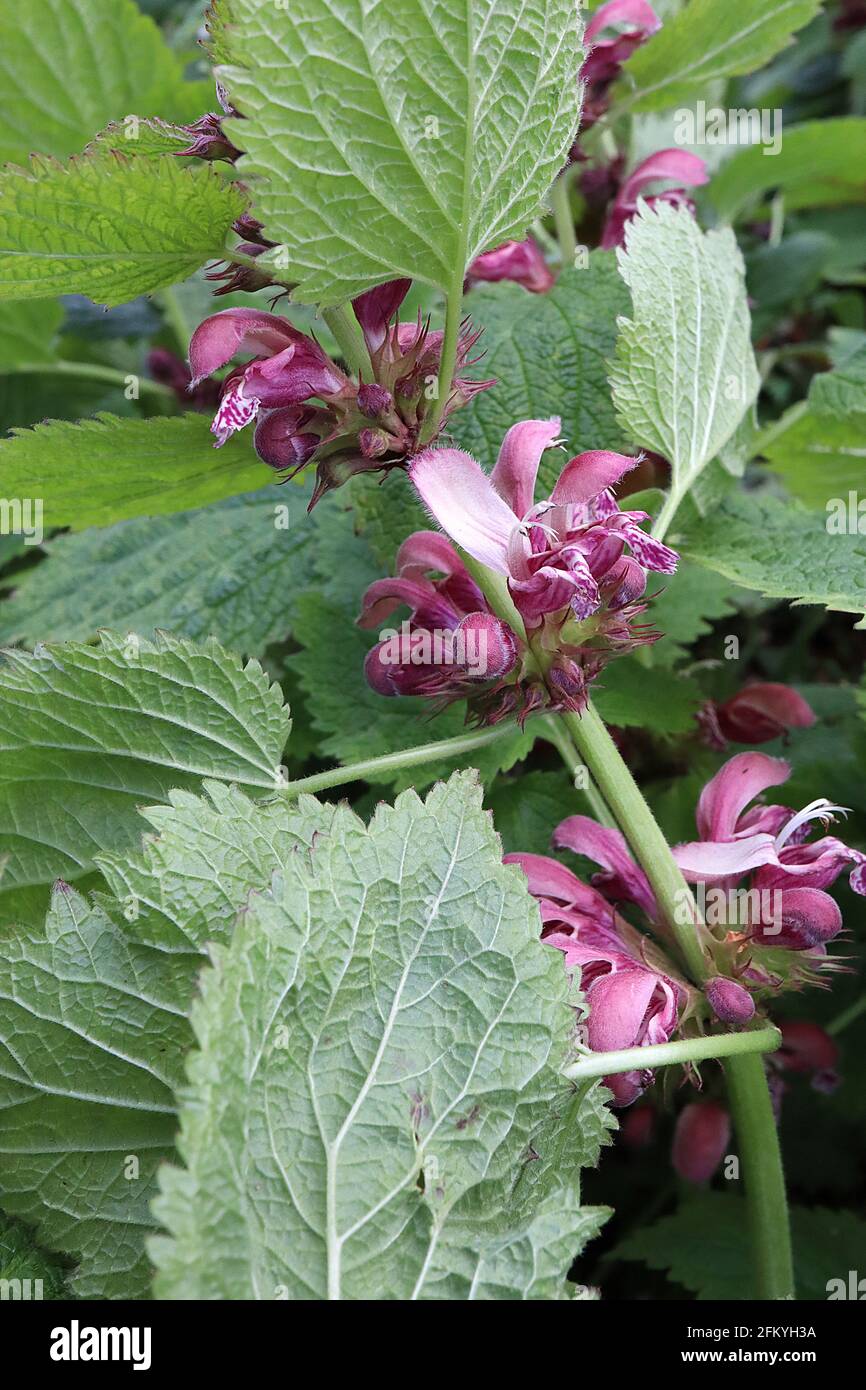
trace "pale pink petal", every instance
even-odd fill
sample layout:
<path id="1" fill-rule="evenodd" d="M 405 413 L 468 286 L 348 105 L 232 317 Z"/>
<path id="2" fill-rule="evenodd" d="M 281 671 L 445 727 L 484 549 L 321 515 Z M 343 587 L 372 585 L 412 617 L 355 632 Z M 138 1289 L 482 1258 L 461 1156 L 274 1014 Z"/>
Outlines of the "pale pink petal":
<path id="1" fill-rule="evenodd" d="M 729 840 L 736 832 L 738 818 L 747 805 L 765 790 L 785 782 L 790 774 L 790 765 L 785 761 L 755 751 L 736 755 L 727 762 L 702 790 L 696 813 L 698 833 L 704 841 Z"/>
<path id="2" fill-rule="evenodd" d="M 648 970 L 635 967 L 619 969 L 596 980 L 589 990 L 587 1002 L 589 1007 L 587 1038 L 590 1048 L 595 1052 L 611 1051 L 636 1045 L 643 1027 L 645 1017 L 655 991 L 658 977 Z"/>
<path id="3" fill-rule="evenodd" d="M 614 485 L 629 471 L 637 466 L 638 459 L 609 451 L 594 450 L 585 452 L 575 457 L 566 464 L 555 486 L 550 500 L 555 504 L 589 503 L 606 489 Z"/>
<path id="4" fill-rule="evenodd" d="M 427 531 L 418 531 L 411 534 L 401 545 L 397 553 L 395 567 L 399 575 L 417 577 L 429 571 L 436 571 L 446 576 L 463 570 L 463 564 L 450 541 L 439 532 Z"/>
<path id="5" fill-rule="evenodd" d="M 508 571 L 507 558 L 509 537 L 516 523 L 515 515 L 495 490 L 490 479 L 471 456 L 459 450 L 446 448 L 430 448 L 417 455 L 409 465 L 409 476 L 425 505 L 453 541 L 482 564 L 505 575 Z"/>
<path id="6" fill-rule="evenodd" d="M 554 278 L 537 243 L 531 237 L 522 242 L 510 241 L 475 258 L 467 270 L 467 279 L 494 282 L 510 280 L 521 285 L 531 293 L 544 293 L 551 289 L 554 283 Z"/>
<path id="7" fill-rule="evenodd" d="M 709 882 L 730 877 L 738 877 L 763 865 L 778 863 L 773 837 L 767 834 L 758 834 L 737 839 L 713 841 L 699 841 L 680 844 L 673 847 L 673 856 L 687 880 L 693 882 L 704 881 Z"/>
<path id="8" fill-rule="evenodd" d="M 622 205 L 634 204 L 643 187 L 650 182 L 657 180 L 673 180 L 685 187 L 694 187 L 707 184 L 709 177 L 705 161 L 689 151 L 677 148 L 671 148 L 654 153 L 638 165 L 624 183 L 617 198 L 617 202 Z"/>
<path id="9" fill-rule="evenodd" d="M 561 421 L 558 416 L 545 420 L 526 420 L 513 425 L 505 435 L 496 464 L 491 475 L 491 483 L 519 520 L 525 518 L 533 506 L 536 479 L 541 456 L 559 436 Z"/>

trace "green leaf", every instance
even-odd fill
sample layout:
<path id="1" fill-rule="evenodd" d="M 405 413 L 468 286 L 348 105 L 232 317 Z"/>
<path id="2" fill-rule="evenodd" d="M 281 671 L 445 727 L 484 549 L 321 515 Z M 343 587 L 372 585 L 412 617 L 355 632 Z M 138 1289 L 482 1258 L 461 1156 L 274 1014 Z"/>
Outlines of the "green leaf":
<path id="1" fill-rule="evenodd" d="M 98 647 L 75 644 L 39 647 L 32 653 L 7 648 L 0 670 L 0 836 L 7 859 L 2 884 L 4 889 L 79 877 L 91 868 L 95 853 L 134 845 L 140 832 L 138 806 L 165 800 L 171 788 L 196 788 L 203 778 L 217 778 L 263 792 L 280 785 L 279 763 L 291 724 L 277 687 L 271 685 L 256 661 L 244 666 L 212 641 L 200 645 L 162 635 L 154 642 L 102 632 Z"/>
<path id="2" fill-rule="evenodd" d="M 216 451 L 207 416 L 199 415 L 132 420 L 101 413 L 94 418 L 77 422 L 53 421 L 19 432 L 0 444 L 0 467 L 7 496 L 42 498 L 44 528 L 103 526 L 129 518 L 185 511 L 268 484 L 273 478 L 252 450 L 250 440 L 239 433 Z"/>
<path id="3" fill-rule="evenodd" d="M 268 489 L 226 500 L 196 512 L 122 522 L 113 527 L 61 535 L 46 544 L 46 561 L 15 576 L 16 592 L 0 606 L 0 641 L 25 642 L 88 639 L 104 626 L 151 636 L 158 627 L 196 640 L 211 635 L 229 649 L 248 654 L 260 653 L 268 644 L 286 638 L 291 626 L 291 596 L 307 580 L 314 530 L 303 510 L 305 496 L 285 487 L 278 493 Z M 288 507 L 289 527 L 282 527 L 282 512 Z"/>
<path id="4" fill-rule="evenodd" d="M 821 604 L 833 610 L 862 615 L 866 609 L 866 537 L 855 535 L 830 535 L 827 530 L 825 517 L 774 497 L 752 494 L 725 499 L 713 515 L 679 537 L 672 533 L 671 542 L 685 558 L 726 577 L 733 582 L 773 598 L 789 598 L 797 604 Z"/>
<path id="5" fill-rule="evenodd" d="M 31 1233 L 16 1222 L 0 1218 L 0 1285 L 3 1289 L 2 1299 L 12 1298 L 56 1300 L 66 1297 L 66 1282 L 65 1271 L 43 1251 L 34 1244 Z M 5 1292 L 8 1284 L 10 1292 Z"/>
<path id="6" fill-rule="evenodd" d="M 694 681 L 684 676 L 674 676 L 670 671 L 644 665 L 637 657 L 624 657 L 608 665 L 599 680 L 592 699 L 605 722 L 616 726 L 645 728 L 660 734 L 686 733 L 693 726 L 694 714 L 700 702 L 700 690 Z"/>
<path id="7" fill-rule="evenodd" d="M 182 1100 L 180 1150 L 186 1169 L 163 1169 L 155 1212 L 170 1234 L 148 1244 L 158 1269 L 155 1290 L 162 1298 L 567 1298 L 565 1275 L 576 1247 L 605 1215 L 580 1210 L 575 1171 L 563 1174 L 551 1151 L 563 1137 L 564 1121 L 550 1119 L 550 1108 L 568 1094 L 559 1077 L 573 1025 L 565 973 L 540 940 L 538 914 L 518 871 L 501 865 L 501 850 L 471 774 L 458 774 L 421 801 L 414 792 L 378 809 L 368 830 L 345 806 L 337 809 L 330 833 L 318 835 L 308 856 L 293 856 L 268 892 L 252 897 L 227 949 L 216 949 L 192 1015 L 198 1045 Z M 565 1109 L 580 1147 L 580 1105 Z M 538 1176 L 527 1159 L 529 1144 L 540 1157 Z"/>
<path id="8" fill-rule="evenodd" d="M 244 120 L 226 123 L 230 138 L 247 152 L 237 169 L 254 187 L 257 212 L 271 239 L 284 243 L 278 261 L 283 275 L 298 282 L 297 298 L 329 305 L 339 302 L 400 275 L 452 290 L 475 254 L 522 234 L 566 160 L 579 117 L 580 24 L 573 0 L 462 0 L 423 6 L 415 0 L 383 0 L 372 8 L 354 0 L 303 0 L 288 11 L 267 0 L 221 0 L 212 24 L 219 75 Z"/>
<path id="9" fill-rule="evenodd" d="M 154 21 L 144 16 L 131 0 L 27 0 L 26 4 L 6 3 L 0 12 L 0 162 L 23 163 L 33 152 L 62 158 L 80 152 L 96 130 L 113 119 L 121 119 L 131 113 L 185 120 L 188 100 L 181 63 L 164 42 Z"/>
<path id="10" fill-rule="evenodd" d="M 486 801 L 493 814 L 495 828 L 500 836 L 506 853 L 523 852 L 550 855 L 552 833 L 561 820 L 575 811 L 580 798 L 567 774 L 562 770 L 550 771 L 535 770 L 521 773 L 517 778 L 502 777 L 496 779 Z"/>
<path id="11" fill-rule="evenodd" d="M 567 269 L 549 294 L 531 295 L 516 285 L 502 284 L 479 287 L 467 297 L 466 306 L 476 327 L 483 328 L 483 375 L 496 378 L 498 385 L 476 397 L 469 406 L 452 417 L 448 428 L 460 445 L 491 469 L 507 429 L 518 419 L 561 416 L 563 434 L 572 455 L 588 449 L 621 448 L 624 439 L 612 409 L 604 362 L 614 351 L 617 317 L 629 311 L 630 299 L 611 252 L 591 252 L 587 269 Z M 553 451 L 542 461 L 538 496 L 549 495 L 567 456 Z"/>
<path id="12" fill-rule="evenodd" d="M 689 212 L 663 203 L 651 208 L 645 205 L 628 227 L 626 249 L 618 253 L 620 269 L 633 294 L 633 318 L 622 320 L 609 377 L 620 425 L 631 440 L 670 459 L 672 471 L 671 498 L 682 499 L 708 464 L 733 435 L 761 384 L 752 349 L 742 258 L 731 230 L 702 232 Z"/>
<path id="13" fill-rule="evenodd" d="M 159 1164 L 173 1155 L 176 1122 L 174 1092 L 183 1080 L 183 1060 L 193 1041 L 187 1015 L 207 942 L 228 940 L 237 913 L 254 887 L 265 888 L 272 874 L 329 827 L 334 811 L 311 800 L 254 802 L 235 788 L 208 782 L 206 799 L 175 791 L 168 806 L 148 809 L 146 819 L 156 831 L 135 854 L 104 860 L 105 875 L 120 900 L 91 905 L 71 889 L 55 890 L 46 924 L 0 934 L 0 1149 L 3 1153 L 0 1206 L 32 1222 L 44 1244 L 79 1260 L 74 1290 L 84 1298 L 143 1297 L 149 1292 L 150 1270 L 144 1251 L 145 1234 L 155 1227 L 150 1209 Z"/>
<path id="14" fill-rule="evenodd" d="M 668 580 L 664 589 L 653 601 L 649 613 L 653 626 L 663 633 L 663 637 L 649 649 L 653 666 L 676 666 L 688 656 L 688 647 L 711 631 L 711 622 L 733 614 L 738 585 L 717 574 L 689 563 L 681 563 L 674 578 Z"/>
<path id="15" fill-rule="evenodd" d="M 813 376 L 805 409 L 793 411 L 787 428 L 778 429 L 761 451 L 792 494 L 808 506 L 826 510 L 828 526 L 849 530 L 851 522 L 849 515 L 849 493 L 862 488 L 866 469 L 866 347 L 862 347 L 837 369 Z M 855 502 L 854 524 L 855 532 L 860 521 Z M 866 534 L 865 516 L 862 521 L 861 534 Z"/>
<path id="16" fill-rule="evenodd" d="M 624 69 L 623 105 L 634 111 L 664 110 L 705 94 L 707 85 L 717 79 L 754 72 L 790 43 L 792 34 L 809 22 L 820 9 L 820 0 L 740 0 L 735 4 L 718 5 L 717 0 L 689 0 L 688 4 L 666 21 L 665 26 L 634 54 Z"/>
<path id="17" fill-rule="evenodd" d="M 709 195 L 720 217 L 727 221 L 738 220 L 757 200 L 762 200 L 772 191 L 782 192 L 786 211 L 817 206 L 863 202 L 862 170 L 866 161 L 866 117 L 849 116 L 817 120 L 786 128 L 781 150 L 776 156 L 766 157 L 761 145 L 740 149 L 726 161 L 714 176 L 709 189 Z"/>
<path id="18" fill-rule="evenodd" d="M 46 302 L 0 302 L 0 372 L 8 372 L 23 364 L 49 363 L 55 358 L 54 343 L 64 316 L 61 304 Z"/>
<path id="19" fill-rule="evenodd" d="M 0 299 L 42 298 L 79 292 L 102 304 L 117 305 L 185 278 L 206 261 L 221 256 L 231 226 L 246 206 L 246 194 L 210 167 L 186 169 L 173 159 L 137 160 L 115 155 L 75 159 L 65 166 L 45 158 L 34 159 L 27 170 L 8 169 L 0 174 Z"/>
<path id="20" fill-rule="evenodd" d="M 641 1260 L 652 1269 L 667 1271 L 672 1280 L 695 1292 L 699 1300 L 743 1301 L 755 1297 L 744 1199 L 733 1194 L 708 1192 L 688 1197 L 675 1213 L 633 1232 L 613 1250 L 607 1259 Z M 858 1269 L 866 1242 L 866 1224 L 855 1212 L 793 1206 L 791 1210 L 795 1279 L 799 1300 L 827 1301 L 830 1280 L 840 1279 L 847 1285 L 849 1269 Z"/>

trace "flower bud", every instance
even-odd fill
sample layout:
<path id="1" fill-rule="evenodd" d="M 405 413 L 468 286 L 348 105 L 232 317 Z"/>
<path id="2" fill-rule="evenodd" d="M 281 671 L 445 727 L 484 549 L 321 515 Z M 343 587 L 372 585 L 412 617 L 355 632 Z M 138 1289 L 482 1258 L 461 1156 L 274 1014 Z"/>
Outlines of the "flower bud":
<path id="1" fill-rule="evenodd" d="M 672 1150 L 672 1165 L 679 1176 L 692 1183 L 704 1183 L 712 1177 L 724 1157 L 730 1137 L 730 1118 L 724 1107 L 715 1101 L 702 1101 L 687 1104 L 677 1119 Z"/>
<path id="2" fill-rule="evenodd" d="M 747 1023 L 755 1014 L 755 1004 L 751 995 L 745 987 L 733 980 L 725 977 L 717 976 L 707 982 L 705 989 L 705 995 L 715 1015 L 721 1022 L 733 1025 L 741 1025 Z"/>
<path id="3" fill-rule="evenodd" d="M 390 440 L 388 434 L 384 431 L 379 429 L 365 428 L 359 432 L 358 439 L 359 447 L 364 458 L 371 459 L 381 458 L 389 450 Z"/>
<path id="4" fill-rule="evenodd" d="M 626 1112 L 620 1121 L 619 1139 L 625 1148 L 636 1151 L 647 1148 L 651 1143 L 654 1136 L 656 1115 L 654 1107 L 650 1104 L 637 1105 Z"/>
<path id="5" fill-rule="evenodd" d="M 777 1061 L 788 1070 L 799 1073 L 818 1072 L 834 1068 L 838 1061 L 838 1049 L 836 1043 L 819 1025 L 803 1020 L 790 1020 L 779 1024 L 782 1035 L 782 1045 L 774 1056 Z"/>
<path id="6" fill-rule="evenodd" d="M 259 457 L 273 469 L 299 469 L 314 453 L 320 442 L 317 434 L 303 430 L 303 426 L 309 422 L 311 412 L 292 407 L 274 409 L 261 416 L 257 424 L 254 437 L 254 446 Z"/>
<path id="7" fill-rule="evenodd" d="M 388 414 L 393 408 L 394 402 L 390 391 L 375 382 L 373 383 L 363 383 L 359 386 L 357 396 L 358 408 L 367 418 L 375 419 Z"/>
<path id="8" fill-rule="evenodd" d="M 752 928 L 751 935 L 754 942 L 767 947 L 783 947 L 794 950 L 808 950 L 823 946 L 840 932 L 843 925 L 841 912 L 834 899 L 820 889 L 810 888 L 780 889 L 781 907 L 768 922 L 761 921 Z"/>

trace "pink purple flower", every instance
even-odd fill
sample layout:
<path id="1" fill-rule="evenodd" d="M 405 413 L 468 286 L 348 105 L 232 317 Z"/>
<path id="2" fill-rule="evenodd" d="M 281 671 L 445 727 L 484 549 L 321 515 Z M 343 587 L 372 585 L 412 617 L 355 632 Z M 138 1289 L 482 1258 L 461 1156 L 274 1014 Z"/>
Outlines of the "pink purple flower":
<path id="1" fill-rule="evenodd" d="M 726 1109 L 714 1100 L 702 1100 L 688 1103 L 679 1114 L 675 1129 L 672 1151 L 672 1164 L 678 1175 L 688 1181 L 697 1184 L 708 1182 L 718 1168 L 726 1153 L 730 1138 L 730 1118 Z"/>
<path id="2" fill-rule="evenodd" d="M 729 741 L 744 744 L 758 744 L 771 741 L 793 729 L 809 727 L 815 723 L 815 714 L 805 699 L 788 685 L 772 682 L 756 682 L 744 687 L 729 699 L 720 703 L 708 701 L 699 713 L 698 718 L 705 742 L 712 747 L 724 749 Z"/>
<path id="3" fill-rule="evenodd" d="M 510 241 L 475 258 L 468 267 L 467 278 L 469 283 L 485 281 L 494 282 L 505 280 L 516 282 L 532 293 L 544 293 L 551 289 L 554 283 L 554 278 L 537 243 L 533 238 L 529 237 L 520 242 Z"/>
<path id="4" fill-rule="evenodd" d="M 694 204 L 684 190 L 707 183 L 709 177 L 705 162 L 700 157 L 682 149 L 666 149 L 649 156 L 623 181 L 609 211 L 602 234 L 601 247 L 610 249 L 624 244 L 626 226 L 636 214 L 640 197 L 649 207 L 662 202 L 678 207 L 683 206 L 694 212 Z M 676 186 L 648 196 L 643 191 L 647 184 L 663 181 L 676 181 Z"/>

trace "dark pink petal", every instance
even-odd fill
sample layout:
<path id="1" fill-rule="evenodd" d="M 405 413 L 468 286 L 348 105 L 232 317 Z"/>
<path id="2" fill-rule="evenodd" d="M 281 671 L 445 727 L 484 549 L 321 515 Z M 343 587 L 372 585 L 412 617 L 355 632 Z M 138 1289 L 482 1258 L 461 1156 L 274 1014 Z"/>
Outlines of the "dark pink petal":
<path id="1" fill-rule="evenodd" d="M 346 380 L 319 346 L 310 339 L 304 339 L 267 358 L 250 363 L 244 370 L 246 394 L 257 397 L 263 406 L 273 408 L 301 403 L 313 396 L 328 396 L 341 390 Z"/>
<path id="2" fill-rule="evenodd" d="M 841 931 L 843 923 L 840 909 L 834 900 L 820 889 L 798 888 L 780 890 L 781 906 L 777 920 L 757 923 L 751 930 L 752 939 L 762 946 L 775 946 L 798 950 L 806 950 L 824 945 Z"/>
<path id="3" fill-rule="evenodd" d="M 759 870 L 755 880 L 755 886 L 762 888 L 782 887 L 786 885 L 822 889 L 830 887 L 844 870 L 853 863 L 861 866 L 865 857 L 861 851 L 851 849 L 835 836 L 824 836 L 811 843 L 786 845 L 780 852 L 776 861 Z"/>
<path id="4" fill-rule="evenodd" d="M 352 302 L 354 311 L 370 351 L 375 352 L 384 342 L 388 325 L 396 314 L 412 283 L 410 279 L 397 279 L 381 285 L 359 296 Z"/>
<path id="5" fill-rule="evenodd" d="M 507 625 L 491 614 L 483 612 L 474 612 L 463 617 L 455 632 L 455 644 L 460 643 L 464 654 L 463 664 L 467 679 L 485 681 L 501 679 L 512 670 L 517 660 L 518 646 L 515 636 Z"/>
<path id="6" fill-rule="evenodd" d="M 451 542 L 440 533 L 431 531 L 418 531 L 410 535 L 401 545 L 397 553 L 395 567 L 399 575 L 418 577 L 432 570 L 447 576 L 463 570 L 463 564 Z"/>
<path id="7" fill-rule="evenodd" d="M 626 963 L 623 967 L 599 978 L 590 988 L 588 995 L 589 1014 L 586 1037 L 593 1052 L 610 1051 L 637 1045 L 643 1030 L 644 1021 L 656 988 L 657 977 L 653 972 L 636 966 L 632 968 Z"/>
<path id="8" fill-rule="evenodd" d="M 706 1183 L 715 1173 L 726 1153 L 730 1138 L 730 1118 L 724 1107 L 715 1101 L 699 1101 L 686 1105 L 677 1119 L 672 1150 L 672 1165 L 679 1176 L 693 1183 Z"/>
<path id="9" fill-rule="evenodd" d="M 284 318 L 258 310 L 242 308 L 230 308 L 211 316 L 203 321 L 194 332 L 190 342 L 189 355 L 193 386 L 225 365 L 236 355 L 243 351 L 266 355 L 282 352 L 288 345 L 308 340 Z"/>
<path id="10" fill-rule="evenodd" d="M 633 204 L 646 184 L 656 180 L 675 180 L 685 187 L 696 187 L 707 183 L 709 178 L 705 161 L 697 155 L 683 149 L 671 148 L 656 152 L 640 163 L 625 181 L 616 202 L 623 204 Z"/>
<path id="11" fill-rule="evenodd" d="M 606 27 L 620 24 L 636 26 L 645 32 L 646 36 L 653 34 L 661 27 L 661 21 L 646 0 L 608 0 L 594 14 L 587 24 L 584 34 L 584 40 L 589 45 Z"/>
<path id="12" fill-rule="evenodd" d="M 745 687 L 715 709 L 716 722 L 722 737 L 738 743 L 760 743 L 772 740 L 788 729 L 808 727 L 815 723 L 815 714 L 805 699 L 788 685 L 772 682 L 758 682 Z"/>
<path id="13" fill-rule="evenodd" d="M 799 1020 L 790 1020 L 779 1023 L 782 1036 L 782 1046 L 772 1057 L 787 1069 L 796 1072 L 824 1071 L 835 1068 L 839 1059 L 839 1050 L 834 1040 L 817 1024 Z"/>
<path id="14" fill-rule="evenodd" d="M 320 442 L 319 435 L 304 428 L 312 413 L 296 407 L 272 410 L 259 417 L 254 436 L 254 446 L 259 457 L 270 466 L 278 469 L 299 468 L 310 459 Z"/>
<path id="15" fill-rule="evenodd" d="M 767 789 L 782 784 L 790 775 L 790 765 L 785 761 L 760 753 L 740 753 L 729 760 L 702 790 L 696 814 L 698 832 L 702 839 L 711 841 L 728 840 L 736 833 L 738 817 L 748 804 Z"/>
<path id="16" fill-rule="evenodd" d="M 471 456 L 457 449 L 433 448 L 418 454 L 409 465 L 409 476 L 424 503 L 452 540 L 482 564 L 501 573 L 507 573 L 508 540 L 517 521 L 513 512 L 494 489 L 490 479 Z"/>
<path id="17" fill-rule="evenodd" d="M 409 606 L 414 616 L 424 627 L 450 629 L 456 626 L 460 617 L 448 600 L 442 597 L 431 582 L 425 578 L 389 577 L 372 582 L 363 596 L 361 614 L 357 621 L 357 625 L 368 630 L 378 627 L 401 605 Z"/>
<path id="18" fill-rule="evenodd" d="M 638 459 L 609 451 L 587 451 L 569 461 L 565 466 L 555 486 L 550 500 L 555 504 L 588 503 L 609 487 L 613 486 L 629 471 L 638 465 Z"/>
<path id="19" fill-rule="evenodd" d="M 592 883 L 612 901 L 624 900 L 636 902 L 653 922 L 657 917 L 657 905 L 646 875 L 633 859 L 623 836 L 619 830 L 602 826 L 590 818 L 582 815 L 573 815 L 560 822 L 553 833 L 553 843 L 556 848 L 566 848 L 599 864 L 606 872 L 594 876 Z"/>
<path id="20" fill-rule="evenodd" d="M 533 896 L 555 899 L 564 904 L 581 904 L 585 902 L 594 902 L 600 896 L 588 887 L 568 868 L 550 857 L 526 853 L 512 853 L 504 856 L 503 863 L 519 865 L 527 877 L 529 891 Z M 609 914 L 609 909 L 605 903 L 605 911 Z"/>
<path id="21" fill-rule="evenodd" d="M 737 982 L 726 977 L 718 976 L 707 981 L 705 988 L 705 995 L 716 1016 L 721 1022 L 737 1026 L 747 1023 L 755 1013 L 755 1004 L 750 992 Z"/>
<path id="22" fill-rule="evenodd" d="M 508 280 L 514 281 L 532 293 L 544 293 L 554 285 L 554 278 L 537 243 L 531 237 L 521 242 L 510 241 L 475 258 L 467 270 L 468 279 L 493 282 Z"/>
<path id="23" fill-rule="evenodd" d="M 525 518 L 533 507 L 535 486 L 539 464 L 544 451 L 552 446 L 559 435 L 561 424 L 559 416 L 545 420 L 526 420 L 513 425 L 505 435 L 491 479 L 494 488 L 519 519 Z"/>

